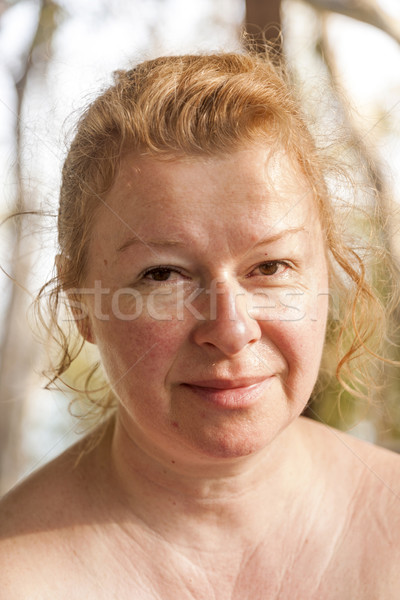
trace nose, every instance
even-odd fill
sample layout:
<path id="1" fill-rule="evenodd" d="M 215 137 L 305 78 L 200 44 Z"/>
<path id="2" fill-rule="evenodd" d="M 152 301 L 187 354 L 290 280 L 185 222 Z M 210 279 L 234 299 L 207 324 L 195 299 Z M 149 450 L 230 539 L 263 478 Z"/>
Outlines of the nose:
<path id="1" fill-rule="evenodd" d="M 203 321 L 199 321 L 194 332 L 194 341 L 200 346 L 217 349 L 227 356 L 232 356 L 238 353 L 249 344 L 256 342 L 261 336 L 261 330 L 258 322 L 247 313 L 246 292 L 235 282 L 230 282 L 226 279 L 213 282 L 207 292 L 209 305 L 207 318 Z"/>

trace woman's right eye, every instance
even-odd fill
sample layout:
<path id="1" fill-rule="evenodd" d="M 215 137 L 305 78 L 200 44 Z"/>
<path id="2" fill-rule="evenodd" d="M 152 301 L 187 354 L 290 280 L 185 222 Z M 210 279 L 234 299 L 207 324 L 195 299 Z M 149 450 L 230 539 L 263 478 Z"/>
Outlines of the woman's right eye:
<path id="1" fill-rule="evenodd" d="M 164 266 L 154 267 L 147 270 L 142 275 L 143 279 L 149 279 L 153 281 L 159 282 L 163 282 L 178 279 L 178 277 L 183 275 L 178 270 L 170 267 Z"/>

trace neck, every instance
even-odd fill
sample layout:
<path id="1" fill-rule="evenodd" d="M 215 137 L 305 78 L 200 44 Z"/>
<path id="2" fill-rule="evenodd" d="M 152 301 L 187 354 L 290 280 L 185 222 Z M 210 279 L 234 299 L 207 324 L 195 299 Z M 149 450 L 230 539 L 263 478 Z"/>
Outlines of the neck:
<path id="1" fill-rule="evenodd" d="M 226 545 L 226 534 L 234 532 L 240 537 L 252 540 L 284 522 L 289 510 L 292 515 L 306 491 L 311 472 L 310 455 L 302 440 L 297 422 L 290 425 L 270 444 L 256 454 L 238 459 L 222 461 L 192 462 L 168 458 L 158 459 L 143 449 L 130 435 L 128 428 L 117 418 L 112 444 L 112 468 L 115 481 L 114 494 L 118 494 L 125 508 L 148 527 L 172 542 L 177 541 L 203 546 L 205 541 L 214 543 L 219 535 Z"/>

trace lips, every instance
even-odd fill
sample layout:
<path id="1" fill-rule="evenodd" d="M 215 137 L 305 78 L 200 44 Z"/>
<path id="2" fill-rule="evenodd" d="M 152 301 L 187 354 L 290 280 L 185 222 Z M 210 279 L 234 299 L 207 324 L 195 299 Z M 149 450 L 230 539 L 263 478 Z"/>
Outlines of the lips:
<path id="1" fill-rule="evenodd" d="M 263 398 L 263 393 L 273 384 L 274 376 L 264 377 L 232 379 L 213 379 L 197 381 L 181 384 L 187 389 L 198 399 L 206 403 L 210 403 L 217 408 L 232 410 L 247 408 L 255 404 Z"/>

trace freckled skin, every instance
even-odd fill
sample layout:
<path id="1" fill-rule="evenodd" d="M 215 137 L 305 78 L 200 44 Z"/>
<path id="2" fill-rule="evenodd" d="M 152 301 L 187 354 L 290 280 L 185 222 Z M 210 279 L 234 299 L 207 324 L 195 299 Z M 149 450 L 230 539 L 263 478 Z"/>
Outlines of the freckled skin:
<path id="1" fill-rule="evenodd" d="M 236 457 L 255 452 L 267 444 L 302 411 L 311 393 L 318 371 L 324 338 L 326 314 L 327 271 L 322 234 L 311 194 L 287 157 L 269 162 L 267 150 L 258 148 L 239 152 L 230 156 L 161 162 L 127 156 L 107 200 L 113 212 L 101 207 L 94 228 L 89 257 L 88 286 L 100 279 L 104 288 L 115 290 L 130 286 L 139 294 L 144 310 L 132 321 L 117 319 L 113 313 L 110 296 L 104 296 L 102 309 L 110 320 L 97 320 L 91 305 L 90 331 L 99 348 L 105 369 L 121 402 L 120 414 L 133 436 L 154 451 L 170 455 Z M 197 400 L 183 384 L 212 377 L 267 376 L 271 374 L 276 377 L 269 390 L 252 409 L 226 415 Z M 119 298 L 119 307 L 124 315 L 137 309 L 139 301 L 128 294 Z M 180 272 L 157 272 L 159 282 L 143 276 L 143 269 L 160 265 L 175 268 Z M 193 295 L 194 301 L 179 314 L 177 288 L 183 286 L 184 298 Z M 262 238 L 297 229 L 285 237 L 257 246 Z M 119 252 L 134 231 L 140 242 Z M 286 260 L 290 268 L 269 264 L 261 267 L 266 256 L 269 261 Z M 146 302 L 152 294 L 156 299 L 152 306 L 162 318 L 154 318 Z M 211 318 L 210 298 L 213 290 L 217 318 Z M 156 239 L 162 242 L 175 240 L 168 245 L 149 246 L 147 242 Z M 266 294 L 275 311 L 261 307 Z M 301 308 L 292 307 L 299 297 L 302 304 Z M 311 319 L 319 305 L 319 319 Z M 123 223 L 113 215 L 123 215 Z"/>

